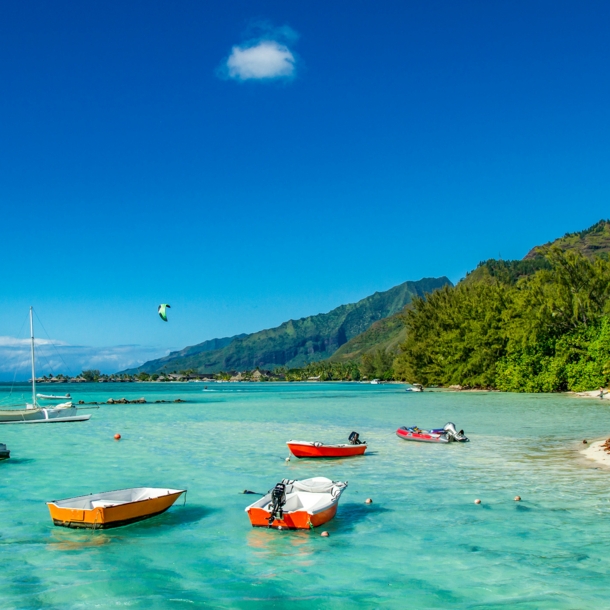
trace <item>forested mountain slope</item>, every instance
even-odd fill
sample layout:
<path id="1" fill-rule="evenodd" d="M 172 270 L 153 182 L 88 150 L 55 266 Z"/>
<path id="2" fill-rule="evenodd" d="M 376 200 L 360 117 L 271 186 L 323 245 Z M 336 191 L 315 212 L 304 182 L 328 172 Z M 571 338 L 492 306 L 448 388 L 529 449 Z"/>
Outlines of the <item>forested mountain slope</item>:
<path id="1" fill-rule="evenodd" d="M 542 256 L 545 250 L 550 246 L 555 246 L 565 251 L 568 250 L 578 252 L 590 259 L 596 257 L 607 257 L 610 253 L 610 220 L 601 220 L 589 228 L 579 232 L 569 233 L 563 237 L 559 238 L 548 244 L 535 247 L 525 256 L 525 260 L 531 259 Z"/>
<path id="2" fill-rule="evenodd" d="M 396 352 L 399 346 L 406 338 L 406 329 L 402 317 L 403 311 L 375 322 L 370 328 L 352 339 L 339 348 L 328 360 L 332 362 L 344 362 L 352 360 L 360 360 L 364 354 L 378 350 L 382 350 L 386 352 Z"/>
<path id="3" fill-rule="evenodd" d="M 408 281 L 384 292 L 378 292 L 355 303 L 340 306 L 330 312 L 288 321 L 275 328 L 235 338 L 222 348 L 203 351 L 194 346 L 161 359 L 151 361 L 130 372 L 167 372 L 190 369 L 209 373 L 234 370 L 239 371 L 257 368 L 270 369 L 281 366 L 298 367 L 330 357 L 343 345 L 366 330 L 377 321 L 401 311 L 415 296 L 422 296 L 450 283 L 446 277 L 438 278 L 426 278 L 416 282 Z"/>
<path id="4" fill-rule="evenodd" d="M 589 390 L 610 384 L 610 222 L 601 221 L 588 230 L 567 235 L 550 244 L 532 249 L 523 261 L 486 261 L 455 287 L 446 287 L 430 295 L 429 299 L 416 299 L 404 315 L 407 336 L 393 365 L 393 373 L 396 378 L 425 384 L 450 385 L 493 388 L 508 391 L 543 392 L 573 390 Z"/>
<path id="5" fill-rule="evenodd" d="M 234 336 L 209 340 L 192 346 L 188 346 L 179 351 L 173 352 L 162 358 L 147 362 L 140 367 L 126 370 L 122 373 L 129 374 L 136 374 L 142 372 L 151 373 L 166 369 L 163 368 L 166 364 L 174 362 L 179 359 L 189 358 L 201 353 L 221 350 L 233 341 L 248 336 L 245 334 L 240 334 Z"/>

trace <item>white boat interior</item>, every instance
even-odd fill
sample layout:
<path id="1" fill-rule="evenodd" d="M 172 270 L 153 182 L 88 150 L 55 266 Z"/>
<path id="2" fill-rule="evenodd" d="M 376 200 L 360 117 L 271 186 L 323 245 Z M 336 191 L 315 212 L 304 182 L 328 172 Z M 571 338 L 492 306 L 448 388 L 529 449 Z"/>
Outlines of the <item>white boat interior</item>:
<path id="1" fill-rule="evenodd" d="M 83 510 L 90 510 L 96 508 L 104 508 L 148 500 L 168 495 L 184 493 L 187 490 L 182 490 L 166 488 L 158 488 L 140 487 L 104 492 L 48 502 L 47 504 L 52 504 L 61 508 L 71 508 Z"/>
<path id="2" fill-rule="evenodd" d="M 305 510 L 308 514 L 314 514 L 324 511 L 336 503 L 347 486 L 348 482 L 335 482 L 325 477 L 315 477 L 300 481 L 283 479 L 282 483 L 286 486 L 286 501 L 282 508 L 285 513 Z M 270 492 L 260 499 L 246 508 L 246 512 L 252 508 L 261 508 L 268 511 L 272 511 L 272 496 Z"/>

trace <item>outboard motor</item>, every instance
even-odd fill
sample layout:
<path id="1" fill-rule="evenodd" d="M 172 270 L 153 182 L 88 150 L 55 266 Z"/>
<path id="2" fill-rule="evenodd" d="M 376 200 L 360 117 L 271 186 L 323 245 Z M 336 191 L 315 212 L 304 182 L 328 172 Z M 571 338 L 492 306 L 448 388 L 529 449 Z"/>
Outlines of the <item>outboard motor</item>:
<path id="1" fill-rule="evenodd" d="M 459 442 L 468 442 L 469 440 L 464 434 L 464 430 L 457 431 L 455 426 L 452 422 L 448 422 L 444 427 L 445 434 L 450 442 L 452 441 Z"/>
<path id="2" fill-rule="evenodd" d="M 358 433 L 354 431 L 349 435 L 348 439 L 350 444 L 356 445 L 365 444 L 365 441 L 361 441 L 359 438 L 359 433 Z"/>
<path id="3" fill-rule="evenodd" d="M 286 485 L 283 483 L 277 483 L 271 493 L 271 510 L 270 508 L 271 515 L 268 520 L 268 524 L 271 525 L 275 519 L 282 520 L 283 518 L 283 507 L 286 502 Z"/>

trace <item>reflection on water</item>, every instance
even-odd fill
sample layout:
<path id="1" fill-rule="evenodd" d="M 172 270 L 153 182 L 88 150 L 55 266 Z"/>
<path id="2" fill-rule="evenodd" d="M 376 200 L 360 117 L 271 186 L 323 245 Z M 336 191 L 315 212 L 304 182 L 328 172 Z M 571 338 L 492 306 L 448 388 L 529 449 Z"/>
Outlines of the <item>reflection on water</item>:
<path id="1" fill-rule="evenodd" d="M 79 551 L 87 548 L 98 547 L 109 544 L 113 541 L 113 537 L 108 535 L 102 530 L 76 530 L 56 527 L 51 533 L 45 549 L 49 551 Z"/>
<path id="2" fill-rule="evenodd" d="M 269 528 L 252 528 L 247 537 L 247 544 L 254 552 L 254 557 L 259 564 L 261 560 L 274 562 L 286 557 L 290 558 L 291 562 L 301 566 L 312 564 L 310 559 L 314 552 L 313 537 L 319 536 L 319 531 L 309 530 L 277 530 Z"/>

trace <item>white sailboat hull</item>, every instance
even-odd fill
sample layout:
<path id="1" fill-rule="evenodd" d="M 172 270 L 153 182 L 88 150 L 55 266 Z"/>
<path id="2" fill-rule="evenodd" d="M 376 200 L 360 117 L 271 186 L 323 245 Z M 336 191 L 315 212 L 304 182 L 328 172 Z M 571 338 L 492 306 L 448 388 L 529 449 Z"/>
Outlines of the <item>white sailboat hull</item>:
<path id="1" fill-rule="evenodd" d="M 21 424 L 52 423 L 88 421 L 92 414 L 77 414 L 77 408 L 63 409 L 59 410 L 47 409 L 31 409 L 9 410 L 0 411 L 0 424 Z"/>

